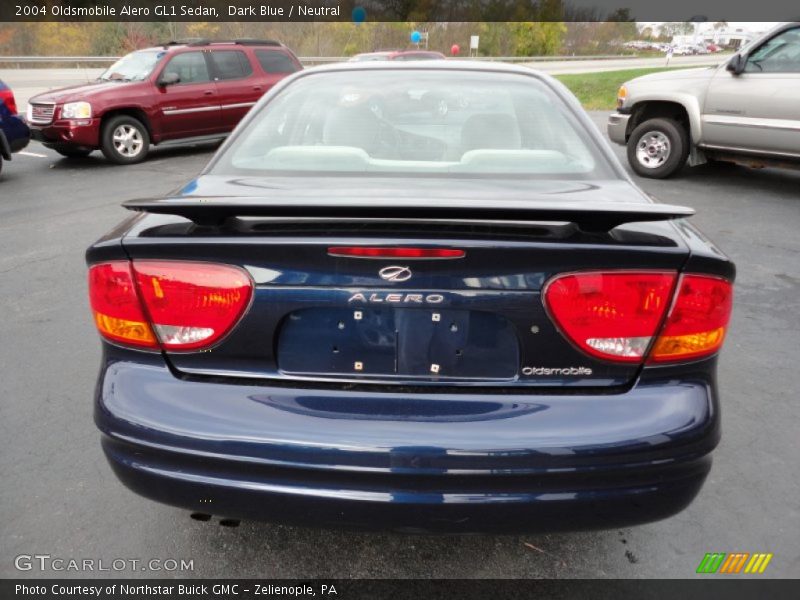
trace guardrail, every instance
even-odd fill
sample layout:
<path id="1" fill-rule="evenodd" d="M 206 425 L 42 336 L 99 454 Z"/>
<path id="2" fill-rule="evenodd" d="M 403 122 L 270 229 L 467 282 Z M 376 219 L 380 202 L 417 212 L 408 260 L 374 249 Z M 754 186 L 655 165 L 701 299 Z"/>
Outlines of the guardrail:
<path id="1" fill-rule="evenodd" d="M 95 56 L 0 56 L 0 65 L 12 65 L 16 68 L 21 68 L 22 65 L 55 65 L 72 66 L 79 68 L 91 64 L 111 64 L 121 57 Z M 577 56 L 572 55 L 564 56 L 494 57 L 453 57 L 452 60 L 472 60 L 494 62 L 521 63 L 562 61 L 603 60 L 646 58 L 654 55 L 642 55 L 620 54 L 614 55 Z M 351 57 L 298 57 L 303 65 L 314 65 L 347 61 Z"/>

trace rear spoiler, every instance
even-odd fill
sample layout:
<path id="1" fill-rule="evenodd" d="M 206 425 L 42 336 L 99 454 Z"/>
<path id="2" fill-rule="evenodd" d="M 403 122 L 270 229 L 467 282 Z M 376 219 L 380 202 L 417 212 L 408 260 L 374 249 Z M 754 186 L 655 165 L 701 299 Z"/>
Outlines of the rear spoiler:
<path id="1" fill-rule="evenodd" d="M 303 220 L 310 218 L 327 219 L 443 220 L 447 221 L 472 220 L 499 222 L 572 222 L 586 232 L 606 232 L 624 223 L 661 221 L 689 217 L 696 212 L 689 207 L 650 203 L 595 202 L 512 200 L 366 200 L 362 199 L 326 201 L 302 199 L 293 199 L 285 201 L 246 197 L 179 197 L 173 198 L 127 201 L 122 204 L 127 209 L 146 213 L 176 215 L 186 218 L 201 226 L 220 226 L 228 219 L 239 217 L 292 217 Z"/>

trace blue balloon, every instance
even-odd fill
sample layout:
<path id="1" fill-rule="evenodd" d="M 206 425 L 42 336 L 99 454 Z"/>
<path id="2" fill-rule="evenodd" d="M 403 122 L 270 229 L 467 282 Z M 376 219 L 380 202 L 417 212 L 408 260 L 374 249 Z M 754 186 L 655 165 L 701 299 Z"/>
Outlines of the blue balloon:
<path id="1" fill-rule="evenodd" d="M 356 6 L 352 12 L 352 18 L 354 23 L 363 23 L 366 19 L 366 10 L 360 6 Z"/>
<path id="2" fill-rule="evenodd" d="M 422 38 L 421 33 L 418 31 L 413 31 L 410 36 L 410 38 L 411 42 L 416 44 L 420 42 Z"/>

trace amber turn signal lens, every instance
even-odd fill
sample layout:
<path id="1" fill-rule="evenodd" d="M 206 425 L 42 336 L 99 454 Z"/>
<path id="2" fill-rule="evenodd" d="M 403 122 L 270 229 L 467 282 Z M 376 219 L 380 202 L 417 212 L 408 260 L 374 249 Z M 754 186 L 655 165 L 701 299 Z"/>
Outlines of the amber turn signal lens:
<path id="1" fill-rule="evenodd" d="M 677 294 L 670 312 L 661 334 L 657 339 L 650 354 L 650 362 L 667 362 L 701 358 L 717 352 L 722 346 L 732 310 L 733 290 L 731 282 L 717 277 L 689 274 L 681 277 Z"/>
<path id="2" fill-rule="evenodd" d="M 89 295 L 95 323 L 101 335 L 112 341 L 147 348 L 159 348 L 155 336 L 142 310 L 136 290 L 129 261 L 113 261 L 92 266 L 89 271 Z"/>

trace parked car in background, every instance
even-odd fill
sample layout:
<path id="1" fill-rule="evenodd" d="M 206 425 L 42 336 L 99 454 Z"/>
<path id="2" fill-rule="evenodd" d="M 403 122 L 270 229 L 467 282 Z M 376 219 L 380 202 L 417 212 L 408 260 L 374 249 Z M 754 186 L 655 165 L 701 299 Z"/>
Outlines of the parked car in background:
<path id="1" fill-rule="evenodd" d="M 400 51 L 388 50 L 386 51 L 379 51 L 356 54 L 349 59 L 349 62 L 363 62 L 382 61 L 389 60 L 390 56 Z"/>
<path id="2" fill-rule="evenodd" d="M 151 145 L 173 142 L 192 142 L 209 141 L 225 137 L 264 93 L 284 77 L 302 68 L 298 59 L 287 47 L 275 41 L 238 40 L 227 42 L 174 42 L 133 52 L 116 62 L 95 82 L 46 92 L 31 98 L 28 107 L 27 118 L 34 139 L 66 157 L 84 157 L 99 148 L 108 160 L 120 164 L 137 163 L 145 158 Z"/>
<path id="3" fill-rule="evenodd" d="M 697 54 L 697 47 L 693 45 L 687 44 L 681 44 L 673 47 L 673 55 L 693 55 Z"/>
<path id="4" fill-rule="evenodd" d="M 608 118 L 608 134 L 612 141 L 626 146 L 630 166 L 641 176 L 653 178 L 669 177 L 682 168 L 684 164 L 695 165 L 711 162 L 733 162 L 755 167 L 766 166 L 800 168 L 800 23 L 788 23 L 778 27 L 716 67 L 661 72 L 637 78 L 625 83 L 618 92 L 617 111 Z"/>
<path id="5" fill-rule="evenodd" d="M 190 510 L 199 521 L 215 515 L 317 525 L 422 532 L 509 532 L 616 527 L 665 518 L 687 507 L 704 483 L 720 433 L 720 405 L 716 367 L 731 311 L 734 265 L 686 220 L 692 209 L 656 203 L 632 182 L 574 96 L 556 80 L 526 67 L 464 61 L 404 63 L 343 63 L 306 70 L 282 81 L 249 114 L 203 172 L 173 197 L 129 201 L 125 207 L 141 212 L 87 250 L 91 307 L 104 346 L 94 411 L 104 451 L 117 477 L 136 494 Z"/>
<path id="6" fill-rule="evenodd" d="M 348 62 L 385 61 L 405 61 L 428 60 L 442 60 L 447 59 L 445 55 L 439 52 L 422 50 L 408 50 L 406 51 L 382 51 L 358 54 L 350 58 Z"/>
<path id="7" fill-rule="evenodd" d="M 0 173 L 2 170 L 4 161 L 10 161 L 13 153 L 18 152 L 28 145 L 30 137 L 30 130 L 23 120 L 19 116 L 13 91 L 0 79 Z"/>

